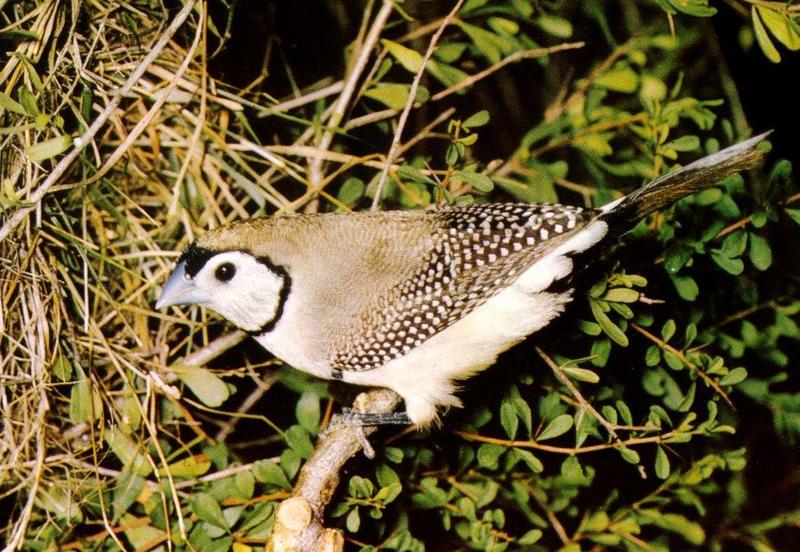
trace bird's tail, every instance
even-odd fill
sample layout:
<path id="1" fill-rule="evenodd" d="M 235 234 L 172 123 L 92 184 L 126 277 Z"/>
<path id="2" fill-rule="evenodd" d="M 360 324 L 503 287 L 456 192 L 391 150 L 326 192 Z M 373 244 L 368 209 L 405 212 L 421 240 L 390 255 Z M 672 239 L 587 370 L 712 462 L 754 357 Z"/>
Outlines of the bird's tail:
<path id="1" fill-rule="evenodd" d="M 613 219 L 617 222 L 633 223 L 643 217 L 683 197 L 697 192 L 720 181 L 729 176 L 754 167 L 761 162 L 764 152 L 756 147 L 772 132 L 769 131 L 702 158 L 680 169 L 660 177 L 622 198 L 604 206 L 601 210 L 600 218 Z"/>

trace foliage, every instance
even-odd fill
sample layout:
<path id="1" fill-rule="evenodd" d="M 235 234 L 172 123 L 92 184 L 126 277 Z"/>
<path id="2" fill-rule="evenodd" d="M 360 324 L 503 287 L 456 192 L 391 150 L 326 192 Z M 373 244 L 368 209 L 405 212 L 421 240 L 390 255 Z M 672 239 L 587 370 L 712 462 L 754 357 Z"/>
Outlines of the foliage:
<path id="1" fill-rule="evenodd" d="M 2 510 L 9 513 L 1 539 L 25 550 L 73 549 L 190 550 L 263 550 L 278 501 L 287 497 L 316 437 L 342 403 L 335 388 L 294 371 L 247 343 L 216 358 L 228 328 L 206 311 L 153 312 L 154 297 L 177 255 L 198 232 L 238 218 L 288 211 L 424 208 L 436 204 L 515 200 L 602 205 L 661 173 L 745 137 L 744 106 L 720 81 L 729 81 L 711 22 L 723 9 L 742 16 L 740 43 L 777 62 L 800 47 L 800 11 L 794 3 L 732 2 L 716 7 L 703 0 L 640 2 L 534 2 L 527 0 L 467 0 L 450 22 L 444 7 L 408 0 L 384 10 L 379 2 L 318 5 L 336 31 L 321 37 L 302 12 L 274 2 L 261 15 L 277 30 L 289 17 L 311 44 L 290 44 L 288 35 L 267 36 L 263 62 L 249 72 L 262 44 L 246 33 L 256 6 L 199 3 L 174 39 L 159 51 L 156 42 L 178 10 L 145 1 L 109 6 L 98 3 L 12 2 L 3 4 L 3 42 L 9 54 L 0 73 L 2 132 L 0 222 L 10 235 L 0 242 L 0 482 Z M 379 457 L 354 461 L 327 514 L 353 549 L 413 551 L 446 547 L 479 550 L 719 550 L 734 542 L 749 550 L 778 550 L 799 539 L 796 458 L 800 426 L 800 392 L 795 367 L 800 337 L 796 262 L 800 191 L 791 161 L 774 157 L 762 171 L 735 176 L 646 219 L 579 280 L 574 302 L 559 321 L 464 387 L 465 410 L 450 412 L 432 433 L 380 433 L 373 441 Z M 160 54 L 131 91 L 111 103 L 118 89 L 151 50 Z M 89 144 L 52 188 L 46 178 L 69 153 Z M 88 144 L 83 134 L 109 105 L 112 118 Z M 446 23 L 438 44 L 426 60 L 430 38 Z M 28 209 L 32 213 L 11 228 L 14 215 Z M 715 72 L 711 83 L 692 67 Z M 404 108 L 413 116 L 397 129 Z"/>

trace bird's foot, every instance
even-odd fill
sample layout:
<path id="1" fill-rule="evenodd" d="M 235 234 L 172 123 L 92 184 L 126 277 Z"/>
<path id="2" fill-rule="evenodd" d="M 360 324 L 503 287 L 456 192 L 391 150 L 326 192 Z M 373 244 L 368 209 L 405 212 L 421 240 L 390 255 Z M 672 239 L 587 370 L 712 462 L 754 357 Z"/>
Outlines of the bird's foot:
<path id="1" fill-rule="evenodd" d="M 353 425 L 368 426 L 393 425 L 411 425 L 412 423 L 406 412 L 375 413 L 365 412 L 357 412 L 350 408 L 345 407 L 338 416 L 339 422 Z"/>
<path id="2" fill-rule="evenodd" d="M 369 426 L 390 425 L 410 425 L 412 423 L 405 412 L 380 413 L 360 412 L 355 411 L 350 408 L 344 408 L 342 413 L 334 415 L 325 431 L 326 433 L 341 427 L 346 427 L 354 431 L 360 439 L 365 456 L 371 459 L 375 457 L 375 452 L 368 439 L 364 429 Z"/>

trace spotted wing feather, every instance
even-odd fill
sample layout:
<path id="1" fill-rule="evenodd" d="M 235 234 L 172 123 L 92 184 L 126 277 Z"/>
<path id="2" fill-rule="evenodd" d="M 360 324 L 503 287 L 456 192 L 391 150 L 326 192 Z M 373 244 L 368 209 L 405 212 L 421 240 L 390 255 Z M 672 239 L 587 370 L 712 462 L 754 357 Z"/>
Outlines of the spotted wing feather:
<path id="1" fill-rule="evenodd" d="M 332 364 L 335 376 L 343 372 L 375 369 L 409 352 L 434 335 L 458 321 L 515 280 L 522 272 L 597 216 L 597 211 L 570 206 L 543 204 L 489 204 L 446 208 L 429 214 L 436 222 L 429 253 L 416 273 L 360 312 L 349 329 L 336 344 Z"/>

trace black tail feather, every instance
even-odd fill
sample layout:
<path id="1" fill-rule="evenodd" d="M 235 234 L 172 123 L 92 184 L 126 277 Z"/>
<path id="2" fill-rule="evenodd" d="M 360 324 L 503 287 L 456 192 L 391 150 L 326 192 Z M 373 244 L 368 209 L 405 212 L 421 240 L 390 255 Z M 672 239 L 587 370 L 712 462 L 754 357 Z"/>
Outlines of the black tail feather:
<path id="1" fill-rule="evenodd" d="M 754 167 L 762 161 L 765 153 L 756 147 L 772 132 L 769 131 L 702 158 L 678 170 L 662 176 L 629 194 L 623 198 L 602 208 L 601 218 L 614 219 L 615 224 L 633 224 L 641 218 L 686 196 L 697 192 L 720 181 L 729 176 Z"/>

